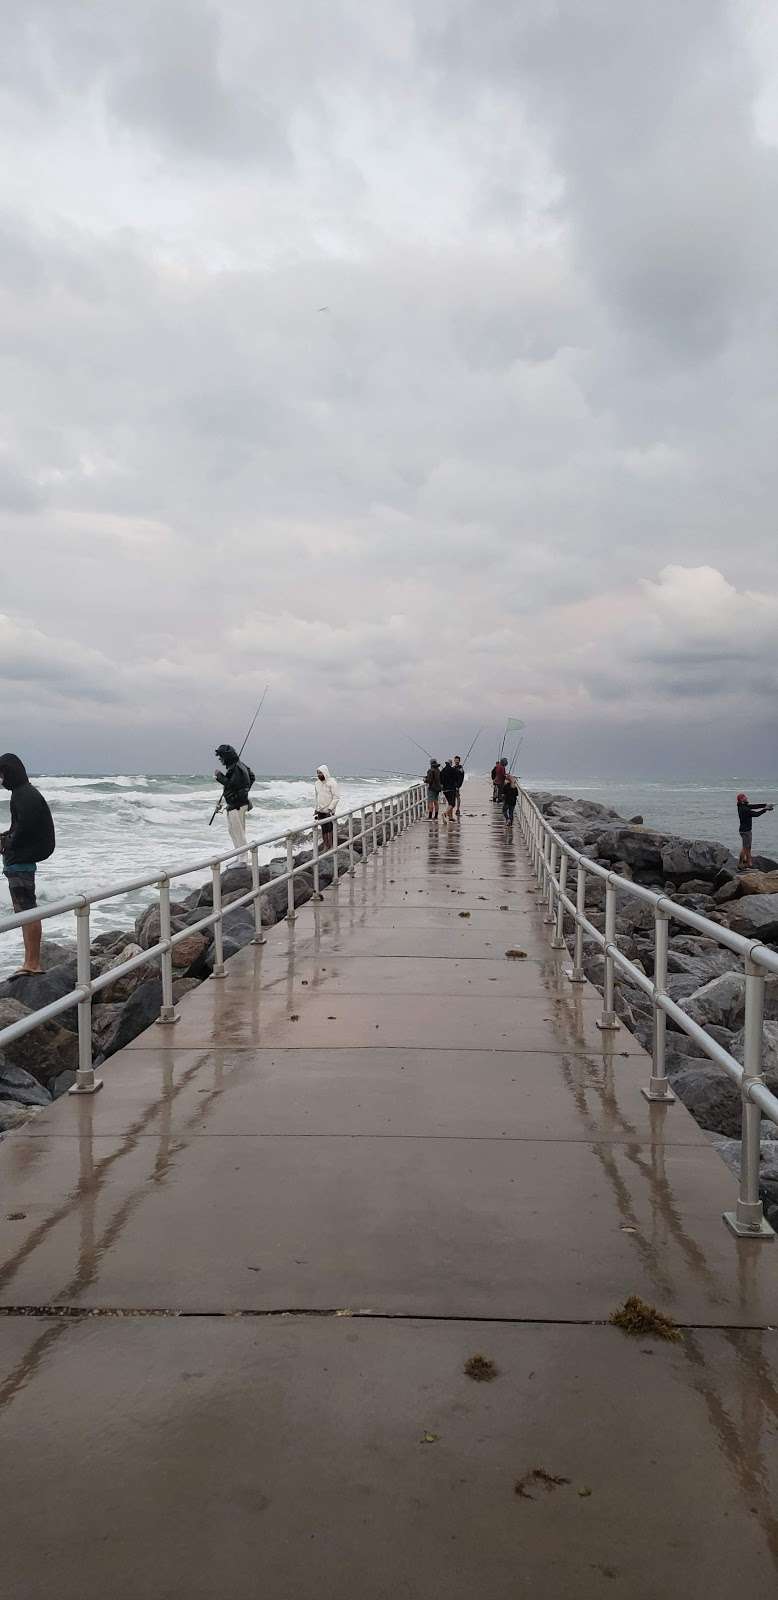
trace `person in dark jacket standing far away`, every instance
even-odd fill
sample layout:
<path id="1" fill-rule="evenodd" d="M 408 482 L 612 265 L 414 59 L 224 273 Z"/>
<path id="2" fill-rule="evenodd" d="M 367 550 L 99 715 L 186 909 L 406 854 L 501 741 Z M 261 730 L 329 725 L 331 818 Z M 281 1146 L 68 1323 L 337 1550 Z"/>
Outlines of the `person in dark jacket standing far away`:
<path id="1" fill-rule="evenodd" d="M 453 767 L 457 786 L 456 807 L 456 813 L 459 818 L 461 812 L 461 791 L 465 776 L 464 769 L 462 765 L 461 756 L 454 756 Z"/>
<path id="2" fill-rule="evenodd" d="M 431 762 L 425 778 L 428 815 L 428 820 L 437 820 L 439 813 L 439 798 L 441 790 L 441 773 L 438 760 L 431 757 Z"/>
<path id="3" fill-rule="evenodd" d="M 741 841 L 741 849 L 739 859 L 739 866 L 743 868 L 750 868 L 752 864 L 752 824 L 754 818 L 774 810 L 774 805 L 766 803 L 750 804 L 746 793 L 739 793 L 737 797 L 737 803 Z"/>
<path id="4" fill-rule="evenodd" d="M 0 837 L 3 860 L 3 872 L 7 879 L 13 908 L 16 913 L 32 910 L 36 905 L 36 869 L 38 862 L 48 859 L 55 849 L 55 828 L 49 807 L 43 796 L 29 781 L 25 767 L 17 755 L 6 753 L 0 757 L 0 780 L 4 788 L 10 791 L 10 829 Z M 23 924 L 24 964 L 13 976 L 41 972 L 40 959 L 42 926 L 39 920 Z"/>
<path id="5" fill-rule="evenodd" d="M 454 820 L 456 802 L 458 794 L 458 784 L 455 774 L 455 769 L 450 757 L 448 758 L 441 772 L 441 786 L 448 806 L 446 821 Z"/>
<path id="6" fill-rule="evenodd" d="M 514 814 L 519 792 L 518 785 L 515 777 L 508 773 L 502 790 L 503 814 L 510 828 L 513 824 Z"/>
<path id="7" fill-rule="evenodd" d="M 245 822 L 248 810 L 252 809 L 249 791 L 255 781 L 255 775 L 248 765 L 239 758 L 237 753 L 231 745 L 221 744 L 214 752 L 223 764 L 225 771 L 216 770 L 214 776 L 223 788 L 223 797 L 227 812 L 228 827 L 233 846 L 246 847 Z M 246 862 L 247 854 L 236 858 L 236 862 Z"/>

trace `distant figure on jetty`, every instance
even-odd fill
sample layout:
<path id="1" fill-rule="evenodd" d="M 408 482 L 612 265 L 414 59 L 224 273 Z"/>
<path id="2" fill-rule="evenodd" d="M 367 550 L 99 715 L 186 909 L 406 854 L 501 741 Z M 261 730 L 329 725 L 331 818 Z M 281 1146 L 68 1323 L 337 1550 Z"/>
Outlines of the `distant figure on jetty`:
<path id="1" fill-rule="evenodd" d="M 7 879 L 13 910 L 18 913 L 31 910 L 36 906 L 36 868 L 38 863 L 49 858 L 55 849 L 55 829 L 50 809 L 44 797 L 29 781 L 25 767 L 15 754 L 7 753 L 0 756 L 0 780 L 4 788 L 10 791 L 10 829 L 0 836 L 0 846 L 3 856 L 3 872 Z M 33 921 L 23 925 L 24 963 L 12 977 L 41 972 L 40 959 L 42 928 L 41 921 Z"/>
<path id="2" fill-rule="evenodd" d="M 339 786 L 326 765 L 322 764 L 317 768 L 315 786 L 315 805 L 314 816 L 317 820 L 332 819 L 336 812 L 340 797 Z M 325 851 L 332 849 L 334 830 L 332 820 L 322 827 L 322 842 Z"/>
<path id="3" fill-rule="evenodd" d="M 430 766 L 425 777 L 428 819 L 437 821 L 439 814 L 439 800 L 441 789 L 441 770 L 437 759 L 431 757 Z"/>
<path id="4" fill-rule="evenodd" d="M 447 804 L 447 814 L 445 820 L 450 821 L 455 819 L 457 798 L 459 790 L 459 786 L 452 760 L 448 758 L 441 772 L 441 785 Z"/>
<path id="5" fill-rule="evenodd" d="M 502 790 L 503 810 L 503 815 L 510 828 L 513 824 L 515 808 L 518 800 L 519 790 L 516 778 L 508 773 Z"/>
<path id="6" fill-rule="evenodd" d="M 225 771 L 216 770 L 214 776 L 223 788 L 223 798 L 227 812 L 228 828 L 233 845 L 237 848 L 245 847 L 247 843 L 245 825 L 247 813 L 252 807 L 249 792 L 255 781 L 255 775 L 248 765 L 240 759 L 234 747 L 228 744 L 220 744 L 214 752 L 223 764 Z M 244 854 L 236 858 L 236 862 L 245 862 L 248 856 Z"/>
<path id="7" fill-rule="evenodd" d="M 457 787 L 456 808 L 456 814 L 458 818 L 461 813 L 461 792 L 465 777 L 465 774 L 460 755 L 455 755 L 453 762 L 453 768 Z"/>
<path id="8" fill-rule="evenodd" d="M 751 804 L 746 793 L 741 793 L 736 796 L 739 821 L 739 830 L 741 838 L 741 849 L 739 859 L 739 867 L 747 869 L 752 867 L 752 827 L 753 819 L 774 810 L 773 804 L 765 803 Z"/>
<path id="9" fill-rule="evenodd" d="M 497 761 L 491 772 L 491 776 L 493 784 L 493 802 L 501 801 L 502 796 L 502 791 L 507 774 L 506 764 L 502 757 L 498 757 Z"/>

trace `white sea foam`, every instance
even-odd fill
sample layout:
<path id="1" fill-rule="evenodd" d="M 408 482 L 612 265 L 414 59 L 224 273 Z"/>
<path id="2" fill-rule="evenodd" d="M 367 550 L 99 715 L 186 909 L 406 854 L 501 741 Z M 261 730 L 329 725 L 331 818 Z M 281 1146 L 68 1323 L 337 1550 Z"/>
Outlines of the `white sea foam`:
<path id="1" fill-rule="evenodd" d="M 127 774 L 118 776 L 49 775 L 33 778 L 51 804 L 57 832 L 57 848 L 51 860 L 41 864 L 38 875 L 38 897 L 43 904 L 190 861 L 197 861 L 231 847 L 223 813 L 209 826 L 209 819 L 220 793 L 214 781 L 202 775 L 166 777 Z M 252 794 L 254 804 L 247 823 L 248 838 L 266 838 L 310 823 L 313 807 L 313 781 L 286 776 L 282 778 L 258 778 Z M 92 928 L 98 933 L 114 927 L 129 927 L 154 892 L 147 889 L 93 907 Z M 403 787 L 408 779 L 400 776 L 342 780 L 342 810 Z M 18 964 L 20 935 L 0 934 L 0 974 Z M 76 930 L 72 913 L 47 923 L 48 938 L 72 939 Z M 206 875 L 200 870 L 194 877 L 175 880 L 172 898 L 185 894 Z M 278 843 L 259 849 L 261 863 L 280 853 Z M 0 827 L 7 826 L 7 796 L 0 791 Z M 0 887 L 0 915 L 10 910 L 6 893 Z"/>

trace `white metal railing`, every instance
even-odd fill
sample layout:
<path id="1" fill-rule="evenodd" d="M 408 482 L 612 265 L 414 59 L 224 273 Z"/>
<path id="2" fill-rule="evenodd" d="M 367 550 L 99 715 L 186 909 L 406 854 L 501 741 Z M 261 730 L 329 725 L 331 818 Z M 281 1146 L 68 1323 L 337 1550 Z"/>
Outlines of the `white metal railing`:
<path id="1" fill-rule="evenodd" d="M 211 978 L 224 979 L 223 919 L 244 906 L 253 905 L 255 933 L 252 943 L 263 944 L 262 896 L 279 884 L 287 883 L 287 921 L 295 922 L 295 878 L 307 871 L 313 876 L 313 900 L 320 900 L 320 864 L 331 858 L 333 865 L 332 882 L 338 878 L 338 856 L 348 851 L 348 873 L 353 876 L 358 845 L 364 865 L 380 844 L 388 843 L 425 813 L 424 788 L 417 782 L 406 789 L 293 830 L 264 837 L 197 862 L 189 862 L 0 919 L 0 933 L 22 928 L 28 922 L 45 921 L 71 911 L 76 917 L 76 988 L 0 1031 L 0 1048 L 77 1005 L 78 1009 L 78 1071 L 70 1093 L 94 1093 L 103 1083 L 95 1074 L 92 1057 L 91 1012 L 93 997 L 142 964 L 159 960 L 161 967 L 161 1024 L 171 1024 L 178 1020 L 173 998 L 173 952 L 177 944 L 193 933 L 213 927 L 214 961 Z M 93 978 L 91 968 L 90 906 L 148 887 L 157 888 L 160 930 L 158 943 Z M 173 880 L 209 868 L 212 873 L 213 910 L 174 933 L 171 926 L 170 884 Z M 249 855 L 252 888 L 223 906 L 221 872 L 222 864 Z M 286 847 L 286 871 L 260 884 L 258 850 L 281 841 Z M 312 854 L 306 861 L 295 861 L 294 844 L 312 838 Z M 320 841 L 332 829 L 332 844 L 322 851 Z M 339 825 L 346 822 L 346 839 L 339 837 Z"/>
<path id="2" fill-rule="evenodd" d="M 762 1114 L 778 1126 L 778 1099 L 766 1086 L 762 1071 L 764 996 L 766 974 L 778 974 L 778 953 L 759 941 L 749 940 L 662 895 L 626 879 L 574 849 L 551 825 L 526 790 L 520 788 L 519 810 L 522 829 L 540 892 L 540 903 L 547 907 L 546 922 L 552 927 L 551 946 L 564 949 L 565 915 L 574 920 L 574 960 L 566 975 L 576 984 L 586 981 L 582 966 L 584 933 L 588 934 L 604 955 L 603 1011 L 597 1026 L 607 1032 L 620 1027 L 614 1008 L 614 981 L 617 967 L 651 998 L 653 1005 L 652 1073 L 643 1092 L 649 1101 L 672 1104 L 675 1099 L 666 1077 L 666 1030 L 668 1017 L 696 1043 L 702 1052 L 737 1084 L 742 1096 L 742 1138 L 739 1194 L 735 1211 L 724 1213 L 725 1220 L 736 1236 L 769 1240 L 775 1236 L 764 1216 L 759 1191 Z M 667 994 L 668 927 L 671 919 L 706 935 L 742 958 L 745 983 L 744 1061 L 742 1065 Z M 616 905 L 619 894 L 654 907 L 654 975 L 652 980 L 619 949 L 616 933 Z M 586 916 L 586 875 L 605 882 L 605 927 L 602 933 Z M 570 869 L 576 868 L 575 900 L 568 891 Z"/>

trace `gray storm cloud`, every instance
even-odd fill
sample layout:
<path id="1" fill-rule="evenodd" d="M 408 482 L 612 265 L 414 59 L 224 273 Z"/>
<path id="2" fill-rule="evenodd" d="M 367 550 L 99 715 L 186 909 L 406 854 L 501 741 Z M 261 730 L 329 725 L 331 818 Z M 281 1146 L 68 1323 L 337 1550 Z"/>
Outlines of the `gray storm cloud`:
<path id="1" fill-rule="evenodd" d="M 622 761 L 719 771 L 733 760 L 769 767 L 776 684 L 775 411 L 770 351 L 777 313 L 778 27 L 756 4 L 663 0 L 642 14 L 609 0 L 417 3 L 272 7 L 243 0 L 1 2 L 0 114 L 7 157 L 0 183 L 0 522 L 4 551 L 0 651 L 4 739 L 38 766 L 202 769 L 217 736 L 234 735 L 268 681 L 266 767 L 308 767 L 325 731 L 334 765 L 388 767 L 413 761 L 404 728 L 444 744 L 517 712 L 529 720 L 532 761 L 616 770 Z"/>

